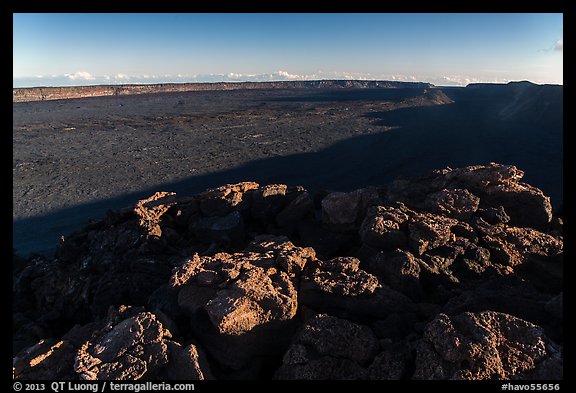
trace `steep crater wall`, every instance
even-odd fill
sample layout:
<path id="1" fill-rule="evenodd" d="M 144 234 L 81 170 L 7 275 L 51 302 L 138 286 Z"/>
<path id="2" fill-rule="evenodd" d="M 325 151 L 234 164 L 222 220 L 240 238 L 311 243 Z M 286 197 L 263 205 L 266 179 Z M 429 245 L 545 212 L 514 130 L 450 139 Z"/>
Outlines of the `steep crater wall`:
<path id="1" fill-rule="evenodd" d="M 13 102 L 23 102 L 106 96 L 177 92 L 224 90 L 284 89 L 351 88 L 424 88 L 432 87 L 430 83 L 414 82 L 373 81 L 334 80 L 322 80 L 318 81 L 290 81 L 268 82 L 238 82 L 232 83 L 228 82 L 210 83 L 173 83 L 140 85 L 136 84 L 84 86 L 13 88 Z"/>

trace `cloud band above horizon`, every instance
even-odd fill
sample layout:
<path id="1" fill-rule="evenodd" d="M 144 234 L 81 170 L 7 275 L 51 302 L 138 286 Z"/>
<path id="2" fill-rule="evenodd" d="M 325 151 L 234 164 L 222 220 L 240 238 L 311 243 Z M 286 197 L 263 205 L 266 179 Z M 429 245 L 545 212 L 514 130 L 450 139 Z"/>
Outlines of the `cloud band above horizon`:
<path id="1" fill-rule="evenodd" d="M 86 71 L 80 71 L 58 75 L 45 76 L 41 75 L 25 78 L 13 78 L 13 88 L 38 87 L 76 86 L 93 85 L 120 84 L 147 84 L 170 83 L 205 83 L 228 82 L 259 82 L 282 81 L 327 80 L 376 80 L 416 82 L 425 82 L 440 86 L 465 86 L 471 83 L 507 83 L 514 79 L 499 78 L 485 79 L 459 75 L 438 75 L 434 76 L 418 75 L 396 75 L 384 74 L 374 75 L 366 73 L 344 72 L 319 72 L 311 74 L 302 74 L 291 73 L 287 71 L 280 70 L 275 72 L 264 74 L 245 74 L 232 72 L 224 74 L 186 75 L 179 74 L 175 75 L 129 75 L 122 73 L 114 75 L 94 75 Z"/>

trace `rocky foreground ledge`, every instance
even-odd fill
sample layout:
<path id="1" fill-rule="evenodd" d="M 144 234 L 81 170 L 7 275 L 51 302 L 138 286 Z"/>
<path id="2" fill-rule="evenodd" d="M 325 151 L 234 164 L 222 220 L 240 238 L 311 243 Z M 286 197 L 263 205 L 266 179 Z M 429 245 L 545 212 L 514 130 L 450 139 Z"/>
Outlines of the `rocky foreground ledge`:
<path id="1" fill-rule="evenodd" d="M 184 199 L 162 191 L 128 209 L 113 212 L 62 241 L 53 261 L 34 257 L 26 262 L 14 256 L 14 375 L 15 379 L 195 379 L 562 379 L 563 309 L 562 278 L 563 252 L 562 219 L 553 215 L 549 199 L 538 189 L 520 181 L 524 173 L 515 166 L 491 165 L 438 170 L 423 178 L 398 180 L 386 187 L 370 187 L 350 192 L 320 193 L 312 198 L 304 188 L 279 184 L 263 186 L 250 182 L 228 185 Z"/>

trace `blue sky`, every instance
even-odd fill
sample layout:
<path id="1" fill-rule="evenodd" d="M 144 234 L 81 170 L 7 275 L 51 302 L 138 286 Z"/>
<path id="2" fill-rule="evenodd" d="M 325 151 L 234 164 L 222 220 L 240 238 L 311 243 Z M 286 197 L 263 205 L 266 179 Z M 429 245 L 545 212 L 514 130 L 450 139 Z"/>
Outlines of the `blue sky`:
<path id="1" fill-rule="evenodd" d="M 536 83 L 563 83 L 563 14 L 14 14 L 13 39 L 13 86 L 85 85 L 108 83 L 208 82 L 217 81 L 331 79 L 417 80 L 442 85 L 465 85 L 472 82 L 507 82 L 513 80 L 529 80 Z"/>

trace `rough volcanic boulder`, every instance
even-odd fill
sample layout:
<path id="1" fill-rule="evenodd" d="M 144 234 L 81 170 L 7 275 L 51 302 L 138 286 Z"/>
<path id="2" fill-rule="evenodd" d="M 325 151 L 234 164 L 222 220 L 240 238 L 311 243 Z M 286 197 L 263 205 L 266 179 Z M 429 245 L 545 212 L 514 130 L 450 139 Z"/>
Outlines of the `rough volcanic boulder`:
<path id="1" fill-rule="evenodd" d="M 243 183 L 230 184 L 206 191 L 198 196 L 201 213 L 206 216 L 224 216 L 235 210 L 243 211 L 249 209 L 250 205 L 250 201 L 252 193 L 250 191 L 258 188 L 260 184 L 253 182 L 241 182 Z"/>
<path id="2" fill-rule="evenodd" d="M 240 254 L 219 253 L 211 257 L 201 257 L 195 255 L 174 272 L 171 282 L 172 287 L 182 286 L 179 293 L 179 299 L 181 306 L 193 312 L 197 311 L 198 307 L 204 307 L 214 324 L 222 334 L 237 335 L 250 331 L 255 327 L 274 320 L 287 320 L 292 318 L 296 312 L 297 302 L 296 292 L 288 273 L 275 267 L 276 261 L 273 254 L 260 254 L 247 252 Z M 192 304 L 188 302 L 189 292 L 198 292 L 205 288 L 204 292 L 212 295 L 206 304 Z"/>
<path id="3" fill-rule="evenodd" d="M 288 338 L 287 334 L 295 328 L 294 318 L 298 304 L 295 285 L 302 269 L 315 255 L 312 249 L 296 247 L 285 238 L 279 237 L 263 237 L 254 242 L 245 252 L 233 254 L 219 253 L 211 257 L 200 257 L 196 255 L 174 271 L 169 286 L 177 292 L 178 303 L 191 319 L 192 328 L 206 349 L 224 365 L 237 369 L 246 368 L 252 359 L 278 350 Z"/>
<path id="4" fill-rule="evenodd" d="M 554 372 L 547 375 L 539 375 L 545 379 L 557 379 L 562 377 L 561 349 L 546 337 L 541 327 L 510 315 L 489 311 L 477 313 L 464 313 L 451 318 L 441 313 L 426 327 L 422 341 L 417 347 L 417 352 L 414 379 L 520 379 L 526 374 L 536 372 L 544 362 L 553 362 L 557 368 L 547 367 Z"/>
<path id="5" fill-rule="evenodd" d="M 91 336 L 94 331 L 102 328 L 105 323 L 103 319 L 83 325 L 76 325 L 61 337 L 59 334 L 57 339 L 53 338 L 42 339 L 20 351 L 13 357 L 13 370 L 15 379 L 19 379 L 34 380 L 34 379 L 49 380 L 73 380 L 78 379 L 78 375 L 74 372 L 73 367 L 76 354 L 78 350 Z"/>
<path id="6" fill-rule="evenodd" d="M 411 376 L 413 360 L 411 343 L 407 343 L 404 341 L 400 341 L 385 348 L 377 355 L 367 370 L 368 378 L 371 380 L 395 380 L 406 379 Z"/>
<path id="7" fill-rule="evenodd" d="M 276 228 L 282 228 L 279 232 L 289 234 L 293 232 L 298 224 L 305 218 L 313 216 L 313 203 L 309 195 L 303 187 L 299 186 L 291 188 L 283 184 L 274 184 L 261 187 L 253 191 L 250 215 L 253 224 L 271 233 L 278 232 Z"/>
<path id="8" fill-rule="evenodd" d="M 540 291 L 529 282 L 515 275 L 499 276 L 481 281 L 476 285 L 458 295 L 453 297 L 443 306 L 442 311 L 449 315 L 455 315 L 464 312 L 480 312 L 486 310 L 490 310 L 512 315 L 540 326 L 546 330 L 547 336 L 558 343 L 562 343 L 562 294 L 556 295 Z"/>
<path id="9" fill-rule="evenodd" d="M 371 271 L 378 275 L 384 283 L 388 285 L 392 288 L 406 295 L 416 301 L 420 300 L 423 296 L 420 281 L 420 276 L 421 266 L 423 262 L 414 257 L 413 254 L 408 251 L 398 249 L 391 253 L 379 252 L 370 265 Z"/>
<path id="10" fill-rule="evenodd" d="M 139 225 L 144 230 L 147 235 L 160 237 L 162 234 L 162 230 L 160 224 L 161 217 L 176 203 L 176 194 L 172 192 L 158 192 L 146 199 L 138 201 L 134 209 L 134 211 L 139 218 Z"/>
<path id="11" fill-rule="evenodd" d="M 171 333 L 163 327 L 154 314 L 147 312 L 142 308 L 135 308 L 122 306 L 117 309 L 111 308 L 108 315 L 105 319 L 82 326 L 76 326 L 63 336 L 61 340 L 44 340 L 18 354 L 13 361 L 15 379 L 107 380 L 135 380 L 144 377 L 156 379 L 204 379 L 211 376 L 210 370 L 201 352 L 192 344 L 185 348 L 171 340 Z"/>
<path id="12" fill-rule="evenodd" d="M 465 189 L 480 199 L 479 208 L 497 208 L 502 205 L 510 219 L 510 225 L 525 227 L 542 228 L 547 227 L 552 218 L 552 210 L 549 197 L 545 196 L 541 190 L 528 184 L 519 181 L 525 173 L 511 165 L 503 165 L 494 163 L 487 165 L 479 165 L 456 169 L 449 168 L 435 171 L 430 175 L 418 178 L 395 180 L 388 189 L 387 199 L 392 202 L 399 201 L 405 203 L 409 208 L 425 209 L 427 205 L 426 200 L 437 199 L 433 197 L 443 190 Z"/>
<path id="13" fill-rule="evenodd" d="M 326 261 L 315 260 L 308 265 L 302 278 L 299 301 L 315 310 L 329 313 L 333 315 L 345 318 L 363 318 L 382 319 L 390 314 L 409 312 L 414 309 L 413 303 L 404 295 L 387 287 L 381 285 L 376 277 L 360 268 L 360 262 L 357 258 L 349 257 L 341 257 Z"/>
<path id="14" fill-rule="evenodd" d="M 364 218 L 367 208 L 371 205 L 377 204 L 380 200 L 379 194 L 377 189 L 373 187 L 369 187 L 349 192 L 334 192 L 327 195 L 321 202 L 322 208 L 322 222 L 325 227 L 336 232 L 355 232 Z"/>
<path id="15" fill-rule="evenodd" d="M 168 354 L 168 365 L 158 372 L 158 379 L 167 380 L 197 380 L 214 379 L 204 353 L 198 347 L 193 344 L 184 347 L 178 343 L 173 341 L 167 340 L 166 342 Z"/>
<path id="16" fill-rule="evenodd" d="M 310 272 L 305 278 L 303 285 L 326 293 L 330 293 L 341 296 L 349 296 L 372 295 L 379 286 L 377 278 L 370 274 L 359 268 L 360 262 L 358 259 L 351 257 L 341 257 L 326 261 L 317 261 L 315 269 Z"/>
<path id="17" fill-rule="evenodd" d="M 257 237 L 245 250 L 249 252 L 266 253 L 272 252 L 275 256 L 277 265 L 281 270 L 285 272 L 293 279 L 298 279 L 308 262 L 314 260 L 316 256 L 315 249 L 308 247 L 296 247 L 289 241 L 287 237 L 279 236 L 262 235 Z"/>
<path id="18" fill-rule="evenodd" d="M 539 228 L 547 226 L 552 217 L 552 209 L 549 197 L 545 196 L 541 190 L 528 184 L 518 181 L 524 176 L 524 172 L 513 166 L 502 165 L 491 162 L 488 166 L 474 166 L 453 170 L 445 175 L 447 180 L 461 184 L 480 197 L 485 204 L 493 207 L 502 206 L 510 217 L 510 224 L 521 227 L 525 226 Z"/>
<path id="19" fill-rule="evenodd" d="M 477 210 L 481 199 L 465 189 L 444 189 L 434 193 L 428 194 L 424 202 L 430 211 L 437 214 L 441 214 L 458 219 L 469 219 Z"/>
<path id="20" fill-rule="evenodd" d="M 523 264 L 529 257 L 537 257 L 548 259 L 561 255 L 563 252 L 563 243 L 562 238 L 552 236 L 548 234 L 529 228 L 522 228 L 512 227 L 505 225 L 490 225 L 481 219 L 477 219 L 474 224 L 474 228 L 480 237 L 479 244 L 489 250 L 493 260 L 497 263 L 503 265 L 515 266 Z"/>
<path id="21" fill-rule="evenodd" d="M 411 216 L 408 224 L 409 230 L 409 244 L 412 251 L 417 255 L 421 255 L 426 251 L 444 245 L 454 239 L 454 235 L 450 229 L 458 223 L 456 220 L 447 217 L 424 212 L 425 213 L 416 213 Z"/>
<path id="22" fill-rule="evenodd" d="M 401 203 L 398 207 L 376 206 L 370 207 L 367 212 L 366 216 L 361 225 L 359 232 L 362 242 L 376 249 L 393 249 L 397 247 L 405 247 L 408 241 L 407 230 L 409 216 L 407 210 Z"/>
<path id="23" fill-rule="evenodd" d="M 97 319 L 105 315 L 109 306 L 124 304 L 141 305 L 146 303 L 148 296 L 169 278 L 173 264 L 180 256 L 167 251 L 165 237 L 171 228 L 165 226 L 164 220 L 177 202 L 173 193 L 156 193 L 152 197 L 138 202 L 135 207 L 109 213 L 105 219 L 94 222 L 63 240 L 53 261 L 39 261 L 26 267 L 15 279 L 14 291 L 16 297 L 28 300 L 31 304 L 30 310 L 35 314 L 51 316 L 51 325 L 60 328 Z"/>
<path id="24" fill-rule="evenodd" d="M 282 321 L 291 319 L 295 316 L 297 307 L 297 295 L 289 276 L 284 272 L 273 269 L 252 268 L 242 273 L 236 281 L 231 284 L 229 288 L 218 291 L 215 297 L 208 302 L 205 307 L 212 322 L 218 329 L 220 333 L 230 335 L 239 335 L 249 331 L 256 327 L 272 321 Z"/>
<path id="25" fill-rule="evenodd" d="M 68 341 L 42 340 L 36 344 L 24 350 L 14 357 L 13 362 L 13 379 L 34 380 L 68 380 L 77 379 L 73 369 L 76 349 Z"/>
<path id="26" fill-rule="evenodd" d="M 464 248 L 457 248 L 457 244 L 453 243 L 451 245 L 436 249 L 432 252 L 426 253 L 418 257 L 409 251 L 398 249 L 392 252 L 379 252 L 373 257 L 369 259 L 369 270 L 378 276 L 381 281 L 393 289 L 402 293 L 415 301 L 444 302 L 453 295 L 451 291 L 461 285 L 460 277 L 455 275 L 453 262 Z"/>
<path id="27" fill-rule="evenodd" d="M 379 348 L 379 344 L 375 336 L 368 327 L 356 324 L 349 321 L 324 314 L 320 314 L 311 319 L 296 336 L 292 344 L 284 356 L 282 365 L 275 374 L 275 379 L 337 380 L 348 379 L 364 379 L 368 377 L 365 367 L 371 363 Z"/>
<path id="28" fill-rule="evenodd" d="M 360 237 L 364 244 L 378 250 L 393 250 L 397 248 L 404 248 L 408 245 L 415 254 L 422 255 L 425 251 L 430 250 L 456 239 L 451 228 L 463 225 L 458 220 L 444 216 L 444 215 L 413 211 L 405 207 L 401 202 L 393 206 L 374 206 L 369 209 L 359 231 Z"/>
<path id="29" fill-rule="evenodd" d="M 114 252 L 104 250 L 99 253 L 85 255 L 84 265 L 63 263 L 56 261 L 33 266 L 25 269 L 15 282 L 15 296 L 24 296 L 31 300 L 34 312 L 43 315 L 50 315 L 52 320 L 58 323 L 86 323 L 91 319 L 105 315 L 107 308 L 111 305 L 126 303 L 141 305 L 146 302 L 149 295 L 169 278 L 171 269 L 169 261 L 136 253 L 128 253 L 113 260 Z"/>
<path id="30" fill-rule="evenodd" d="M 184 374 L 193 379 L 205 379 L 199 364 L 198 354 L 195 348 L 190 347 L 185 349 L 170 340 L 172 334 L 163 327 L 154 314 L 130 308 L 120 307 L 119 311 L 111 310 L 106 325 L 101 329 L 93 333 L 91 339 L 81 346 L 76 355 L 74 365 L 74 370 L 83 380 L 136 380 L 146 376 L 152 378 L 160 376 L 164 373 L 180 375 Z M 183 365 L 184 359 L 188 361 L 188 365 Z M 188 367 L 189 373 L 182 368 Z M 175 362 L 169 365 L 171 359 Z M 192 356 L 187 356 L 186 352 Z"/>
<path id="31" fill-rule="evenodd" d="M 483 278 L 495 274 L 506 275 L 512 272 L 509 267 L 500 265 L 492 262 L 490 251 L 485 248 L 472 243 L 468 243 L 465 248 L 463 253 L 457 256 L 450 268 L 453 273 L 461 280 L 473 280 Z"/>
<path id="32" fill-rule="evenodd" d="M 235 183 L 207 191 L 195 197 L 200 207 L 200 214 L 192 216 L 188 221 L 189 233 L 194 236 L 195 242 L 210 245 L 209 250 L 212 254 L 215 250 L 234 251 L 241 249 L 246 245 L 244 241 L 248 232 L 286 234 L 292 233 L 300 221 L 306 217 L 312 215 L 312 202 L 304 188 L 299 186 L 291 188 L 283 184 L 276 184 L 261 186 L 254 182 Z"/>
<path id="33" fill-rule="evenodd" d="M 274 184 L 260 187 L 253 192 L 252 197 L 251 216 L 258 220 L 266 222 L 272 221 L 285 204 L 287 189 L 288 189 L 287 185 L 281 184 Z"/>
<path id="34" fill-rule="evenodd" d="M 78 352 L 75 360 L 74 369 L 84 380 L 134 380 L 139 379 L 146 373 L 164 365 L 168 362 L 166 345 L 163 341 L 162 325 L 153 314 L 143 312 L 123 320 L 116 324 L 110 324 L 96 334 L 92 340 L 84 344 Z"/>

